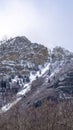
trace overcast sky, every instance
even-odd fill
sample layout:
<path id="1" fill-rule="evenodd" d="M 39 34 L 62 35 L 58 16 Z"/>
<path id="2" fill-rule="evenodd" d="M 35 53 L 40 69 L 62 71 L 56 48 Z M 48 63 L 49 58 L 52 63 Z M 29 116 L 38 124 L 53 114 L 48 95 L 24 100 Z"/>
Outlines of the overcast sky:
<path id="1" fill-rule="evenodd" d="M 5 36 L 10 37 L 14 37 L 20 35 L 20 36 L 23 35 L 33 42 L 37 42 L 43 44 L 48 47 L 50 48 L 58 45 L 66 48 L 72 51 L 73 51 L 73 0 L 0 0 L 0 39 L 1 39 Z"/>

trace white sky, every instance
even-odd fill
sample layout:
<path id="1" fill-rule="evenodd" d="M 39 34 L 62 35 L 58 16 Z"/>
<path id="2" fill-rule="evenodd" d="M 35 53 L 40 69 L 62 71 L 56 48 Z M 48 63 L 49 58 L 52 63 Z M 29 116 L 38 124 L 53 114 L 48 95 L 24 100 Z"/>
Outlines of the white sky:
<path id="1" fill-rule="evenodd" d="M 73 1 L 71 0 L 0 0 L 0 39 L 2 39 L 5 35 L 8 37 L 14 37 L 19 35 L 21 36 L 23 35 L 33 42 L 37 42 L 43 44 L 48 47 L 50 48 L 56 46 L 56 45 L 64 47 L 72 51 L 73 51 L 73 13 Z"/>

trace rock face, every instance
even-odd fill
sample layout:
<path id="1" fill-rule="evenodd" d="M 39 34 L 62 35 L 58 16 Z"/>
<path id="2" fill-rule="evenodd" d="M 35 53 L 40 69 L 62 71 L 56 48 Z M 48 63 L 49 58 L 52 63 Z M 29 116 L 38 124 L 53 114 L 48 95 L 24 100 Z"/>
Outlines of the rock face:
<path id="1" fill-rule="evenodd" d="M 30 73 L 34 73 L 35 74 L 40 68 L 41 67 L 48 61 L 48 49 L 42 45 L 40 45 L 36 43 L 32 43 L 24 36 L 20 37 L 17 37 L 9 39 L 5 41 L 1 41 L 0 48 L 0 106 L 1 106 L 9 102 L 9 101 L 17 92 L 23 88 L 25 84 L 30 82 Z"/>
<path id="2" fill-rule="evenodd" d="M 53 88 L 55 91 L 58 97 L 58 99 L 62 100 L 66 99 L 64 100 L 73 100 L 73 61 L 71 60 L 66 61 L 68 62 L 64 62 L 60 61 L 57 67 L 54 67 L 55 64 L 54 63 L 50 66 L 55 69 L 53 69 L 53 74 L 51 70 L 51 75 L 48 76 L 47 74 L 48 78 L 48 82 L 47 86 L 49 86 L 46 88 L 50 89 L 48 88 Z"/>
<path id="3" fill-rule="evenodd" d="M 51 99 L 54 101 L 58 101 L 55 99 L 69 99 L 73 94 L 73 53 L 72 53 L 65 49 L 60 47 L 55 47 L 52 51 L 47 49 L 47 48 L 42 45 L 40 45 L 36 43 L 31 43 L 27 38 L 23 36 L 24 37 L 17 37 L 10 39 L 6 41 L 2 41 L 0 47 L 0 90 L 0 106 L 1 106 L 7 103 L 11 99 L 13 98 L 11 97 L 15 95 L 22 89 L 27 82 L 27 84 L 31 82 L 31 89 L 30 96 L 28 93 L 28 103 L 29 105 L 34 104 L 35 107 L 41 106 L 42 103 L 41 100 L 46 98 L 47 100 Z M 42 68 L 44 66 L 44 74 Z M 45 68 L 47 68 L 48 65 L 48 70 Z M 31 79 L 35 79 L 34 81 Z M 27 102 L 27 98 L 26 97 L 26 101 Z M 36 77 L 36 78 L 33 77 L 37 76 Z M 26 102 L 26 106 L 27 106 L 27 104 Z M 25 88 L 26 89 L 27 85 Z M 47 66 L 46 65 L 47 62 Z M 2 101 L 3 99 L 3 103 Z"/>
<path id="4" fill-rule="evenodd" d="M 16 37 L 3 42 L 1 42 L 0 49 L 0 62 L 1 60 L 0 65 L 0 76 L 4 74 L 9 75 L 13 74 L 12 73 L 16 74 L 18 73 L 25 74 L 23 73 L 28 73 L 28 71 L 32 70 L 32 69 L 37 71 L 38 68 L 39 70 L 39 65 L 43 65 L 48 59 L 48 52 L 47 48 L 42 45 L 37 45 L 39 44 L 35 43 L 34 44 L 29 41 L 26 37 L 22 36 L 23 37 Z"/>

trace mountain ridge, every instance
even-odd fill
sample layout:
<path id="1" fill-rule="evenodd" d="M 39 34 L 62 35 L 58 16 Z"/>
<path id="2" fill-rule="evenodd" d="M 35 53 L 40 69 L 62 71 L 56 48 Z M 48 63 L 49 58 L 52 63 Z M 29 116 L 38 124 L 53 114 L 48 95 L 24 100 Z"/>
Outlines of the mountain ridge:
<path id="1" fill-rule="evenodd" d="M 69 68 L 69 67 L 72 68 L 73 58 L 73 53 L 68 51 L 61 47 L 57 47 L 53 48 L 53 50 L 48 49 L 42 45 L 38 45 L 40 44 L 30 42 L 26 37 L 22 36 L 23 37 L 16 37 L 8 40 L 0 46 L 0 57 L 1 61 L 0 68 L 1 73 L 0 74 L 2 76 L 0 82 L 0 86 L 1 92 L 4 91 L 3 93 L 4 95 L 4 102 L 6 102 L 7 98 L 5 97 L 5 93 L 6 94 L 10 96 L 8 93 L 8 90 L 11 95 L 10 91 L 16 95 L 17 93 L 21 93 L 23 90 L 24 94 L 23 95 L 25 95 L 25 91 L 29 90 L 32 91 L 31 93 L 33 94 L 33 89 L 35 93 L 34 95 L 37 95 L 38 97 L 42 94 L 41 99 L 42 98 L 47 96 L 51 88 L 53 92 L 54 90 L 54 95 L 58 94 L 57 100 L 58 98 L 59 100 L 61 96 L 62 99 L 66 97 L 66 95 L 62 89 L 63 88 L 59 87 L 59 83 L 61 78 L 64 73 L 68 73 L 64 71 L 69 71 L 68 69 L 66 70 L 66 68 Z M 31 90 L 28 85 L 25 84 L 30 84 L 31 81 Z M 11 69 L 11 72 L 7 72 L 10 71 L 7 69 Z M 69 96 L 72 94 L 70 93 L 71 94 L 66 94 Z M 43 83 L 41 79 L 43 79 L 44 82 Z M 29 104 L 33 104 L 34 101 L 34 99 L 32 103 Z M 41 71 L 44 69 L 46 71 Z M 43 74 L 42 76 L 42 72 L 44 72 Z M 48 69 L 47 66 L 45 65 L 48 65 Z M 4 88 L 1 87 L 4 86 Z M 59 89 L 59 90 L 57 89 L 58 87 Z M 43 92 L 43 96 L 42 93 L 42 91 Z M 22 94 L 20 95 L 21 97 L 22 95 Z M 11 97 L 8 98 L 10 98 L 11 100 Z M 34 98 L 36 101 L 35 97 Z M 31 58 L 30 56 L 31 54 Z M 66 67 L 65 69 L 65 65 Z M 47 68 L 47 70 L 45 69 Z M 9 103 L 9 99 L 8 100 Z M 39 93 L 39 96 L 38 95 Z M 32 98 L 32 95 L 31 96 Z"/>

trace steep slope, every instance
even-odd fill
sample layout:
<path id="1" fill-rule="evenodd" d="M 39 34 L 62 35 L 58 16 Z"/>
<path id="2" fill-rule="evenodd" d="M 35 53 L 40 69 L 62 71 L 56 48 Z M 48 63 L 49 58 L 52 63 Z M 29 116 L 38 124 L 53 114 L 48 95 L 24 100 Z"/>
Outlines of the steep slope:
<path id="1" fill-rule="evenodd" d="M 54 103 L 58 103 L 63 100 L 69 100 L 69 101 L 73 100 L 73 96 L 72 98 L 73 92 L 73 62 L 72 60 L 67 63 L 65 61 L 63 64 L 62 63 L 64 61 L 60 61 L 58 65 L 54 70 L 53 72 L 49 69 L 51 68 L 52 70 L 52 66 L 54 69 L 55 63 L 48 64 L 44 70 L 43 69 L 41 73 L 39 76 L 37 72 L 38 79 L 34 78 L 32 82 L 27 84 L 26 86 L 25 84 L 25 88 L 22 89 L 18 94 L 18 98 L 16 99 L 16 103 L 14 102 L 13 106 L 14 106 L 18 101 L 20 105 L 19 106 L 21 111 L 32 106 L 37 107 L 41 106 L 43 102 L 43 101 L 47 100 L 48 101 L 50 100 L 56 102 Z M 2 111 L 8 111 L 6 110 L 12 108 L 8 105 L 6 109 L 3 106 Z M 58 62 L 57 60 L 56 62 Z M 62 66 L 60 65 L 62 64 Z M 26 93 L 27 92 L 29 93 Z"/>
<path id="2" fill-rule="evenodd" d="M 17 38 L 10 39 L 6 41 L 1 43 L 0 48 L 0 53 L 1 63 L 0 70 L 1 68 L 0 76 L 1 74 L 0 87 L 0 106 L 1 106 L 3 111 L 7 111 L 8 110 L 18 102 L 21 100 L 21 103 L 24 96 L 25 98 L 24 103 L 22 103 L 25 108 L 29 106 L 30 105 L 36 104 L 39 100 L 48 99 L 48 100 L 51 99 L 57 101 L 58 101 L 61 99 L 65 99 L 71 97 L 72 97 L 73 90 L 72 81 L 72 71 L 73 65 L 72 67 L 73 61 L 73 53 L 72 53 L 65 49 L 60 47 L 55 47 L 52 51 L 48 51 L 48 49 L 42 45 L 38 45 L 37 43 L 32 43 L 25 37 L 15 37 Z M 8 72 L 8 67 L 11 70 L 9 71 Z M 28 93 L 28 94 L 25 93 L 29 92 Z"/>
<path id="3" fill-rule="evenodd" d="M 54 102 L 58 104 L 62 102 L 60 101 L 65 101 L 70 102 L 71 105 L 73 101 L 73 61 L 69 62 L 71 63 L 66 64 L 66 63 L 60 68 L 58 68 L 57 72 L 56 70 L 52 73 L 49 75 L 49 69 L 39 78 L 33 81 L 31 85 L 31 89 L 22 99 L 18 104 L 17 106 L 19 106 L 19 110 L 22 111 L 26 111 L 26 110 L 31 108 L 32 107 L 37 108 L 43 105 L 43 102 L 48 101 L 48 102 L 50 101 Z"/>
<path id="4" fill-rule="evenodd" d="M 42 45 L 40 45 L 36 43 L 32 43 L 24 36 L 20 37 L 16 37 L 11 39 L 9 39 L 6 41 L 1 41 L 0 48 L 0 80 L 0 107 L 4 106 L 6 104 L 12 100 L 14 99 L 14 97 L 17 93 L 18 92 L 23 89 L 23 86 L 25 89 L 25 84 L 31 82 L 29 81 L 33 80 L 34 74 L 36 78 L 37 71 L 41 71 L 41 67 L 42 69 L 46 64 L 48 61 L 48 49 Z"/>

